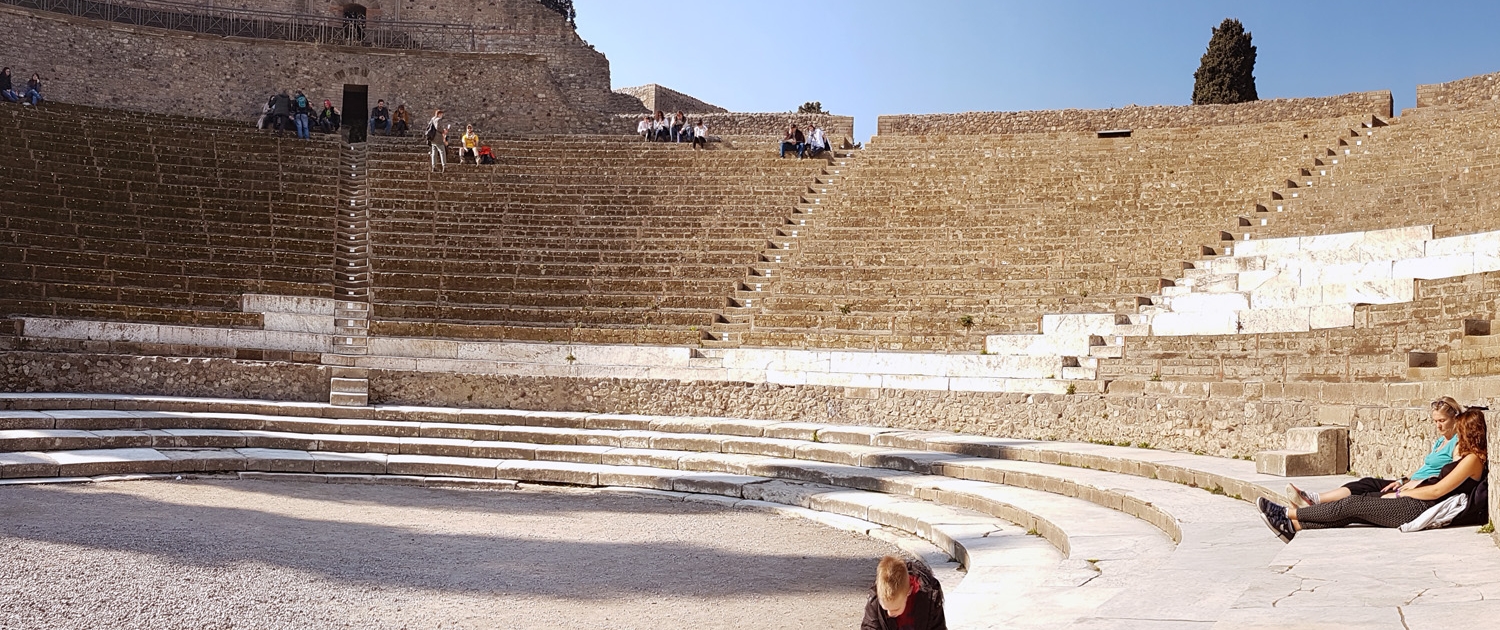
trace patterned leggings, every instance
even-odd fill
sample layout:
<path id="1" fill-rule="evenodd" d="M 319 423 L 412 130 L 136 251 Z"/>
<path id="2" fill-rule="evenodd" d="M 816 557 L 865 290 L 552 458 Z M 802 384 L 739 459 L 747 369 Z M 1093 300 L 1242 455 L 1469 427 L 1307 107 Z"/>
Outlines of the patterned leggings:
<path id="1" fill-rule="evenodd" d="M 1355 524 L 1365 524 L 1391 528 L 1398 527 L 1416 518 L 1437 502 L 1409 498 L 1383 499 L 1377 494 L 1353 495 L 1341 500 L 1296 509 L 1297 519 L 1304 529 L 1340 528 Z"/>

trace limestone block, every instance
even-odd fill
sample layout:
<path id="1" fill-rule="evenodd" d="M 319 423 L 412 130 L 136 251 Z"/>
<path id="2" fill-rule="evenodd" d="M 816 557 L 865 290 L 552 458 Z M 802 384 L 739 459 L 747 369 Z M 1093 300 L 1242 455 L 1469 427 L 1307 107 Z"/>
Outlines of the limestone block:
<path id="1" fill-rule="evenodd" d="M 570 354 L 568 346 L 551 344 L 503 342 L 455 342 L 454 358 L 468 360 L 482 360 L 521 363 L 545 363 L 557 365 L 566 365 L 565 357 Z M 380 346 L 372 346 L 372 352 Z"/>
<path id="2" fill-rule="evenodd" d="M 1309 328 L 1315 330 L 1319 329 L 1352 327 L 1354 323 L 1354 307 L 1349 304 L 1336 304 L 1311 307 L 1309 311 Z"/>
<path id="3" fill-rule="evenodd" d="M 1217 274 L 1239 273 L 1253 271 L 1261 271 L 1266 269 L 1266 257 L 1261 255 L 1253 255 L 1247 252 L 1239 251 L 1233 256 L 1222 256 L 1208 260 L 1206 269 Z M 1204 269 L 1203 263 L 1199 263 L 1199 268 Z"/>
<path id="4" fill-rule="evenodd" d="M 128 448 L 126 449 L 112 449 L 57 451 L 49 452 L 48 456 L 58 463 L 58 476 L 90 476 L 114 474 L 150 474 L 171 472 L 172 461 L 154 449 L 144 448 Z"/>
<path id="5" fill-rule="evenodd" d="M 1235 244 L 1233 258 L 1243 258 L 1265 256 L 1286 255 L 1295 253 L 1300 250 L 1300 237 L 1289 237 L 1285 238 L 1259 239 L 1239 242 Z"/>
<path id="6" fill-rule="evenodd" d="M 144 324 L 41 318 L 22 318 L 24 334 L 29 337 L 35 337 L 149 343 L 157 343 L 159 326 L 154 324 Z"/>
<path id="7" fill-rule="evenodd" d="M 1279 280 L 1266 283 L 1258 288 L 1251 296 L 1251 309 L 1276 309 L 1319 306 L 1324 304 L 1323 285 L 1307 286 L 1300 286 L 1284 284 Z"/>
<path id="8" fill-rule="evenodd" d="M 158 342 L 166 344 L 176 344 L 209 347 L 232 347 L 230 329 L 220 328 L 185 326 L 160 326 L 158 330 Z"/>
<path id="9" fill-rule="evenodd" d="M 388 474 L 491 479 L 496 478 L 496 469 L 502 460 L 495 459 L 405 454 L 397 454 L 387 456 L 386 470 Z"/>
<path id="10" fill-rule="evenodd" d="M 946 377 L 936 376 L 914 376 L 885 374 L 881 378 L 881 387 L 887 389 L 904 389 L 911 390 L 944 391 L 948 390 L 950 380 Z"/>
<path id="11" fill-rule="evenodd" d="M 246 470 L 269 472 L 300 473 L 311 473 L 314 469 L 312 456 L 307 451 L 297 450 L 262 448 L 242 448 L 237 450 L 246 460 Z"/>
<path id="12" fill-rule="evenodd" d="M 50 415 L 35 411 L 0 411 L 0 430 L 33 429 L 52 429 L 55 425 L 55 418 Z"/>
<path id="13" fill-rule="evenodd" d="M 801 441 L 765 438 L 730 437 L 723 440 L 720 447 L 724 453 L 729 453 L 759 455 L 771 457 L 793 458 L 797 448 L 803 445 Z"/>
<path id="14" fill-rule="evenodd" d="M 475 440 L 467 439 L 420 437 L 402 437 L 397 439 L 399 444 L 399 453 L 410 455 L 450 457 L 467 457 L 471 456 Z M 395 474 L 419 474 L 417 473 L 391 473 Z"/>
<path id="15" fill-rule="evenodd" d="M 251 313 L 264 313 L 295 314 L 332 317 L 335 313 L 337 300 L 326 298 L 256 294 L 243 294 L 241 300 L 241 311 Z"/>
<path id="16" fill-rule="evenodd" d="M 263 330 L 311 333 L 330 335 L 335 332 L 335 321 L 332 316 L 292 314 L 290 313 L 264 313 L 263 318 Z"/>
<path id="17" fill-rule="evenodd" d="M 1091 337 L 1086 335 L 1043 334 L 1042 335 L 1007 334 L 986 336 L 986 351 L 992 355 L 1014 355 L 1039 357 L 1064 356 L 1080 356 L 1087 355 L 1091 346 Z"/>
<path id="18" fill-rule="evenodd" d="M 1220 312 L 1244 310 L 1250 308 L 1249 295 L 1241 293 L 1226 293 L 1224 294 L 1193 294 L 1171 298 L 1167 300 L 1167 306 L 1174 312 L 1179 313 L 1202 312 Z"/>
<path id="19" fill-rule="evenodd" d="M 1238 330 L 1238 312 L 1169 312 L 1156 314 L 1151 321 L 1152 335 L 1163 336 L 1214 335 L 1236 334 Z"/>
<path id="20" fill-rule="evenodd" d="M 424 358 L 445 358 L 450 359 L 457 358 L 459 342 L 433 339 L 400 338 L 396 337 L 372 337 L 369 341 L 369 353 L 373 355 Z"/>
<path id="21" fill-rule="evenodd" d="M 1439 256 L 1398 260 L 1393 263 L 1392 278 L 1436 279 L 1454 277 L 1475 273 L 1475 256 L 1472 252 Z"/>
<path id="22" fill-rule="evenodd" d="M 1438 257 L 1458 254 L 1500 251 L 1500 231 L 1492 231 L 1430 240 L 1426 242 L 1425 257 Z"/>
<path id="23" fill-rule="evenodd" d="M 1414 281 L 1410 279 L 1394 279 L 1386 281 L 1358 281 L 1346 284 L 1333 284 L 1323 285 L 1323 300 L 1325 304 L 1391 304 L 1413 301 L 1415 289 Z"/>
<path id="24" fill-rule="evenodd" d="M 1344 474 L 1349 470 L 1348 428 L 1340 426 L 1300 427 L 1289 429 L 1287 436 L 1287 449 L 1261 452 L 1256 455 L 1257 473 L 1288 477 Z"/>
<path id="25" fill-rule="evenodd" d="M 1248 334 L 1294 332 L 1305 332 L 1310 330 L 1309 308 L 1301 308 L 1277 309 L 1258 309 L 1246 310 L 1239 313 L 1240 333 Z"/>
<path id="26" fill-rule="evenodd" d="M 612 466 L 638 466 L 672 470 L 679 469 L 679 461 L 687 454 L 683 453 L 643 448 L 613 448 L 601 454 L 600 464 Z"/>
<path id="27" fill-rule="evenodd" d="M 0 478 L 6 479 L 40 477 L 53 477 L 58 476 L 59 466 L 58 462 L 42 452 L 0 452 Z"/>
<path id="28" fill-rule="evenodd" d="M 801 373 L 805 384 L 810 385 L 838 387 L 872 388 L 880 388 L 882 384 L 880 374 L 859 374 L 815 372 Z"/>
<path id="29" fill-rule="evenodd" d="M 597 483 L 602 486 L 615 486 L 641 488 L 662 491 L 673 491 L 674 481 L 685 473 L 650 467 L 630 466 L 611 466 L 606 470 L 602 469 L 598 474 Z"/>
<path id="30" fill-rule="evenodd" d="M 766 426 L 763 432 L 764 437 L 803 441 L 814 441 L 818 431 L 831 428 L 833 425 L 803 422 L 779 422 Z"/>
<path id="31" fill-rule="evenodd" d="M 677 476 L 672 481 L 672 490 L 680 492 L 686 492 L 727 496 L 743 498 L 743 487 L 768 481 L 766 477 L 721 473 L 693 473 Z"/>
<path id="32" fill-rule="evenodd" d="M 1474 267 L 1474 273 L 1484 273 L 1496 271 L 1500 271 L 1500 250 L 1484 252 L 1478 252 L 1475 254 Z"/>
<path id="33" fill-rule="evenodd" d="M 245 457 L 236 451 L 232 450 L 202 449 L 188 450 L 160 449 L 160 453 L 172 462 L 170 472 L 237 472 L 245 469 L 247 461 Z"/>
<path id="34" fill-rule="evenodd" d="M 1346 233 L 1322 234 L 1300 237 L 1298 249 L 1304 251 L 1346 251 L 1357 247 L 1364 243 L 1371 232 L 1348 232 Z"/>
<path id="35" fill-rule="evenodd" d="M 816 498 L 824 495 L 845 492 L 861 494 L 870 494 L 857 491 L 848 491 L 832 486 L 804 482 L 786 481 L 773 479 L 764 482 L 742 486 L 742 495 L 748 500 L 756 500 L 821 510 L 822 508 L 814 507 Z M 839 510 L 824 510 L 851 516 L 855 516 Z"/>
<path id="36" fill-rule="evenodd" d="M 541 461 L 553 461 L 592 464 L 600 464 L 604 454 L 616 447 L 596 446 L 554 445 L 536 445 L 534 452 L 535 459 Z"/>
<path id="37" fill-rule="evenodd" d="M 765 373 L 765 382 L 780 385 L 803 385 L 807 384 L 807 373 L 799 371 L 786 371 L 775 369 L 768 369 Z"/>
<path id="38" fill-rule="evenodd" d="M 880 493 L 836 488 L 832 491 L 824 492 L 808 496 L 806 508 L 833 513 L 855 518 L 869 520 L 870 511 L 872 507 L 893 505 L 912 501 L 904 498 Z M 818 486 L 826 488 L 830 486 Z"/>
<path id="39" fill-rule="evenodd" d="M 646 346 L 612 345 L 581 345 L 571 347 L 577 364 L 667 367 L 687 367 L 692 350 L 686 347 Z"/>
<path id="40" fill-rule="evenodd" d="M 592 464 L 545 461 L 504 461 L 497 468 L 497 478 L 547 483 L 554 483 L 587 486 L 597 486 L 598 474 L 602 471 L 608 471 L 608 467 Z"/>
<path id="41" fill-rule="evenodd" d="M 1380 261 L 1328 264 L 1310 264 L 1303 267 L 1300 284 L 1305 287 L 1326 284 L 1341 284 L 1360 281 L 1387 281 L 1393 277 L 1393 261 L 1387 260 Z"/>
<path id="42" fill-rule="evenodd" d="M 313 457 L 313 472 L 320 473 L 361 474 L 384 474 L 386 470 L 387 455 L 383 453 L 342 453 L 316 451 L 308 453 Z"/>
<path id="43" fill-rule="evenodd" d="M 969 377 L 953 377 L 948 379 L 949 391 L 994 392 L 1003 392 L 1014 391 L 1013 379 L 982 377 L 977 378 Z"/>
<path id="44" fill-rule="evenodd" d="M 1075 337 L 1093 335 L 1109 335 L 1116 324 L 1116 314 L 1046 314 L 1042 316 L 1042 334 Z"/>
<path id="45" fill-rule="evenodd" d="M 652 367 L 647 368 L 645 378 L 651 380 L 674 380 L 686 382 L 713 381 L 728 381 L 728 370 L 721 368 L 683 367 Z"/>
<path id="46" fill-rule="evenodd" d="M 319 334 L 295 332 L 230 330 L 230 343 L 236 347 L 259 348 L 300 352 L 324 353 L 333 351 L 330 336 Z M 253 340 L 259 336 L 262 345 L 253 345 Z"/>

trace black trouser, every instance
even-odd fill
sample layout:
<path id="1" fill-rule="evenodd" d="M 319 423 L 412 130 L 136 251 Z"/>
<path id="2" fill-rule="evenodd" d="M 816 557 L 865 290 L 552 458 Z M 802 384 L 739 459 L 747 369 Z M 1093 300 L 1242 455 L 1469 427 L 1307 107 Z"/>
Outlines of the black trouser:
<path id="1" fill-rule="evenodd" d="M 1396 482 L 1394 480 L 1366 477 L 1343 485 L 1342 487 L 1347 488 L 1353 496 L 1369 494 L 1381 494 L 1386 486 Z"/>
<path id="2" fill-rule="evenodd" d="M 1398 527 L 1416 518 L 1437 502 L 1404 497 L 1389 499 L 1370 494 L 1361 494 L 1328 503 L 1321 503 L 1296 510 L 1297 521 L 1306 529 L 1342 528 L 1352 524 L 1365 524 L 1391 528 Z"/>

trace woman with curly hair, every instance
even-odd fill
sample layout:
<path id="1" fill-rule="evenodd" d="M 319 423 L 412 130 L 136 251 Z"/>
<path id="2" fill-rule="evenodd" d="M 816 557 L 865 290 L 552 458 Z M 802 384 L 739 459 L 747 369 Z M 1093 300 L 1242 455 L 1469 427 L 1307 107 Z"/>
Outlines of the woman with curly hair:
<path id="1" fill-rule="evenodd" d="M 1456 459 L 1443 467 L 1438 476 L 1426 480 L 1413 489 L 1398 488 L 1392 492 L 1362 494 L 1331 502 L 1327 502 L 1300 508 L 1283 506 L 1262 498 L 1257 502 L 1266 523 L 1284 542 L 1289 542 L 1300 530 L 1335 528 L 1358 524 L 1395 528 L 1415 519 L 1434 505 L 1452 496 L 1471 493 L 1488 475 L 1486 421 L 1481 408 L 1470 407 L 1457 416 L 1457 444 L 1455 450 Z"/>
<path id="2" fill-rule="evenodd" d="M 1287 484 L 1287 496 L 1293 506 L 1300 507 L 1331 502 L 1362 494 L 1382 494 L 1398 490 L 1411 491 L 1430 478 L 1438 476 L 1443 467 L 1455 459 L 1454 453 L 1457 441 L 1457 418 L 1463 409 L 1454 398 L 1444 397 L 1431 402 L 1431 418 L 1438 435 L 1420 467 L 1408 477 L 1396 480 L 1368 477 L 1353 481 L 1331 491 L 1317 492 L 1304 490 L 1293 484 Z"/>

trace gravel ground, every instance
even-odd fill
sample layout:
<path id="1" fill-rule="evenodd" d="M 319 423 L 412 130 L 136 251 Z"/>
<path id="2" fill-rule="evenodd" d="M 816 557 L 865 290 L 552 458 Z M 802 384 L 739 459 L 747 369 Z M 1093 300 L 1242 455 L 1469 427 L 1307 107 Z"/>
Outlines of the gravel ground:
<path id="1" fill-rule="evenodd" d="M 888 544 L 803 521 L 754 511 L 580 490 L 481 491 L 238 480 L 202 480 L 0 487 L 0 628 L 851 628 L 856 627 L 878 557 L 893 550 Z"/>

